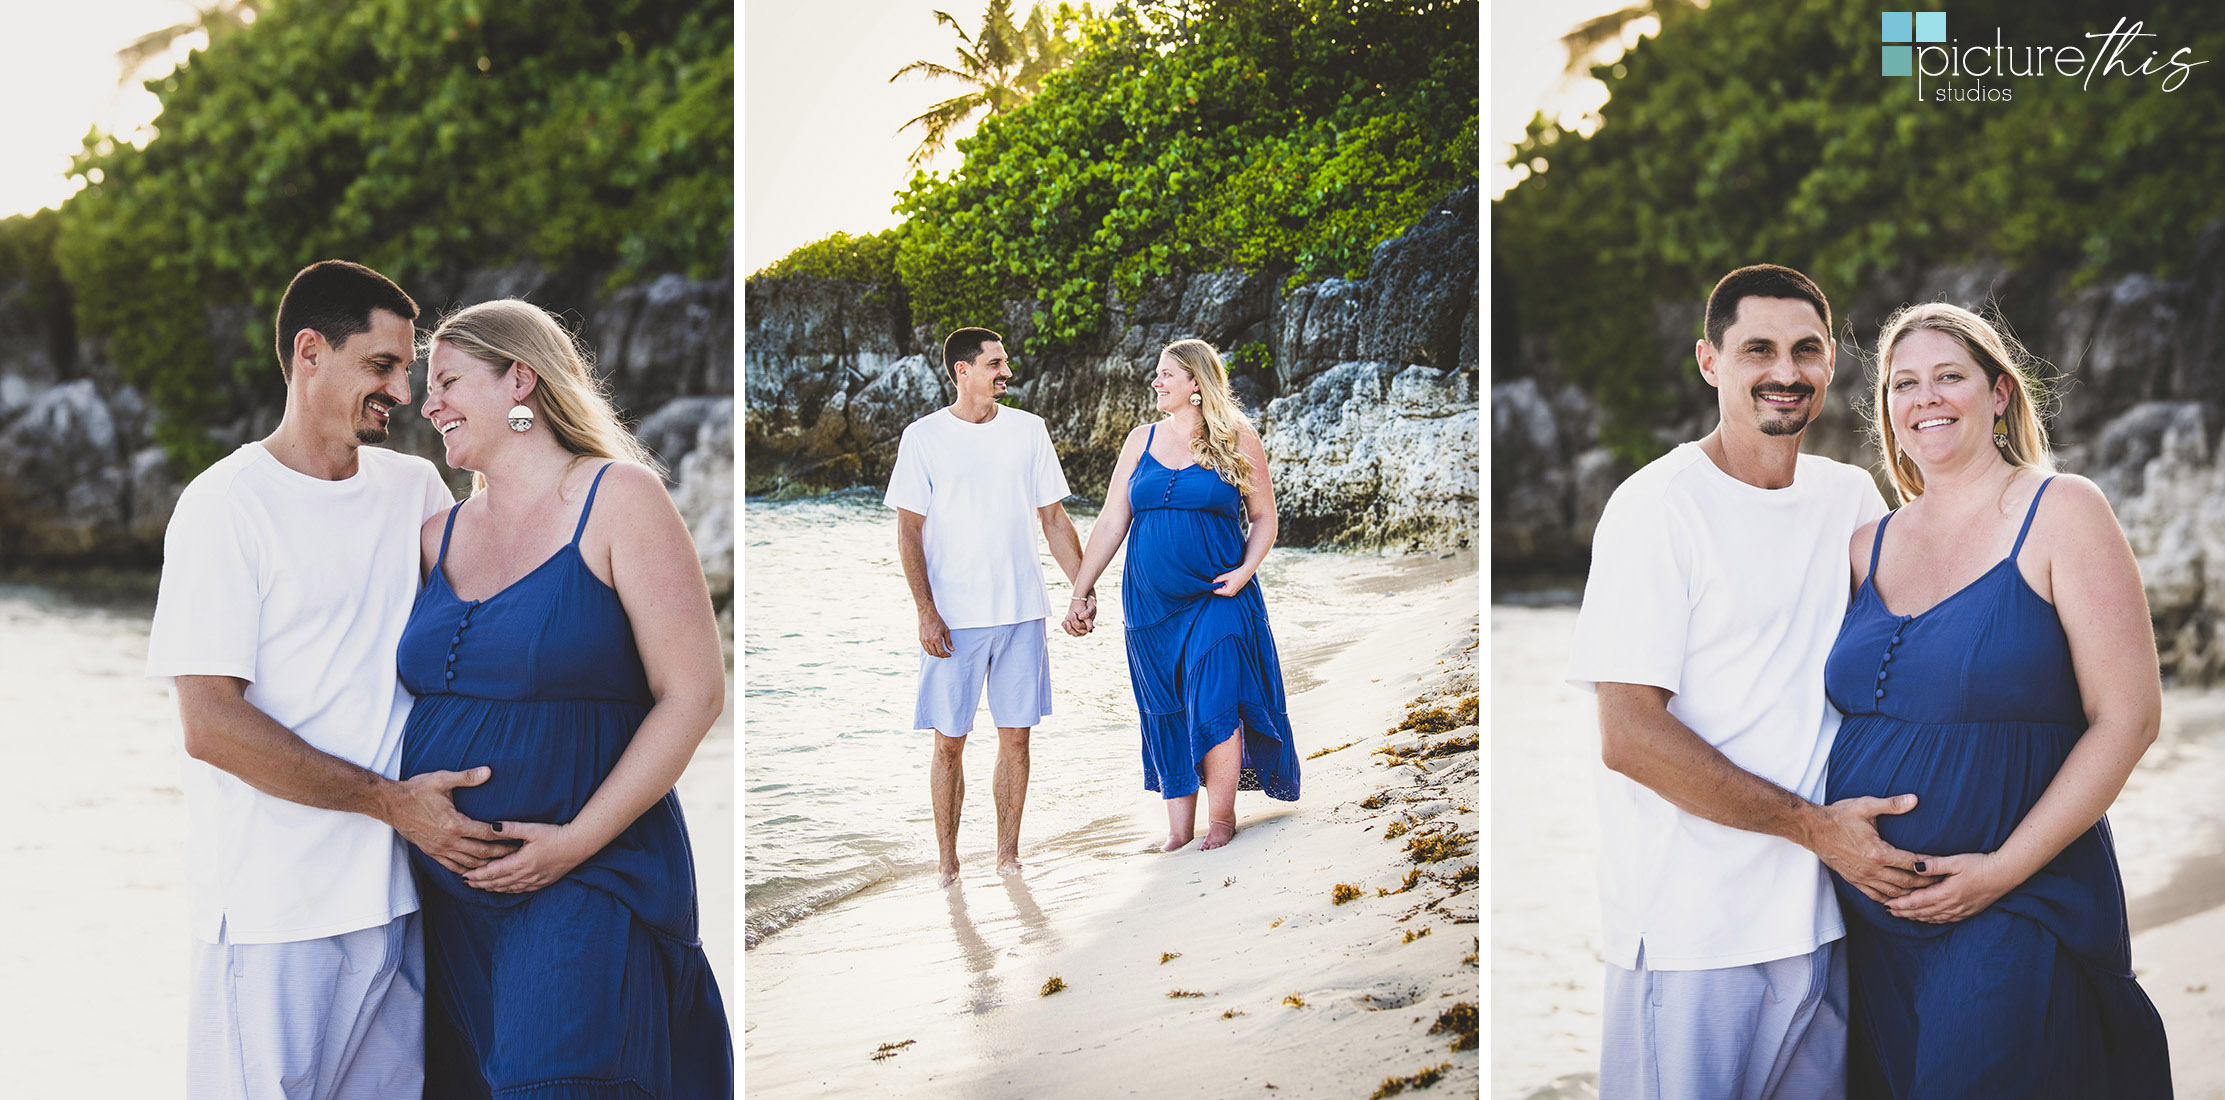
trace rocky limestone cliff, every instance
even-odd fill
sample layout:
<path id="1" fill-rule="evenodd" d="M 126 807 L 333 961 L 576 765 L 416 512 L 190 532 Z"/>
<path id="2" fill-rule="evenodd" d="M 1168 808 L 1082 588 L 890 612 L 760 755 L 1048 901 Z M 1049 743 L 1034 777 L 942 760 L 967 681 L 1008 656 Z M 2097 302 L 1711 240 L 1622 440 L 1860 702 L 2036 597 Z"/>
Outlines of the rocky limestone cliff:
<path id="1" fill-rule="evenodd" d="M 1809 434 L 1804 448 L 1877 471 L 1878 462 L 1857 411 L 1868 401 L 1872 347 L 1883 319 L 1902 303 L 1936 300 L 1998 311 L 2031 352 L 2047 362 L 2041 372 L 2058 396 L 2050 427 L 2060 468 L 2093 479 L 2108 496 L 2139 560 L 2166 676 L 2210 684 L 2225 676 L 2220 624 L 2225 621 L 2225 223 L 2199 234 L 2182 275 L 2167 280 L 2139 274 L 2075 289 L 2061 273 L 1972 265 L 1939 267 L 1879 280 L 1834 319 L 1840 333 L 1861 341 L 1859 349 L 1843 343 L 1825 414 Z M 1491 545 L 1495 572 L 1580 570 L 1606 497 L 1629 471 L 1598 445 L 1598 409 L 1551 357 L 1546 333 L 1504 332 L 1491 383 L 1493 476 Z M 1689 355 L 1704 302 L 1667 304 L 1657 309 L 1664 368 L 1685 381 L 1661 412 L 1657 435 L 1666 444 L 1700 437 L 1716 423 L 1714 393 L 1701 382 Z"/>
<path id="2" fill-rule="evenodd" d="M 1473 185 L 1449 196 L 1405 234 L 1376 248 L 1364 280 L 1331 279 L 1286 290 L 1287 271 L 1196 273 L 1159 280 L 1132 302 L 1110 297 L 1104 331 L 1079 347 L 1035 353 L 1031 301 L 1009 302 L 1004 317 L 980 319 L 1003 334 L 1016 362 L 1012 393 L 1020 406 L 1047 418 L 1071 486 L 1083 497 L 1101 497 L 1125 435 L 1156 416 L 1145 382 L 1164 344 L 1193 336 L 1210 341 L 1226 355 L 1251 348 L 1252 365 L 1233 364 L 1232 386 L 1260 427 L 1271 465 L 1284 543 L 1362 548 L 1418 549 L 1472 546 L 1478 528 L 1478 190 Z M 903 426 L 949 402 L 951 390 L 938 362 L 940 334 L 906 328 L 904 304 L 870 286 L 817 278 L 755 279 L 745 283 L 744 457 L 748 492 L 783 494 L 885 484 Z"/>
<path id="3" fill-rule="evenodd" d="M 151 440 L 151 412 L 140 392 L 123 381 L 98 340 L 78 338 L 66 307 L 31 305 L 21 287 L 0 283 L 0 566 L 157 565 L 166 522 L 184 483 L 177 468 Z M 729 606 L 733 587 L 732 444 L 733 289 L 731 275 L 705 281 L 665 275 L 643 284 L 605 291 L 601 272 L 552 272 L 523 266 L 470 272 L 440 283 L 408 287 L 432 320 L 442 308 L 510 295 L 559 306 L 577 323 L 622 409 L 640 417 L 639 432 L 668 468 L 674 495 L 695 536 L 717 605 Z M 269 434 L 283 412 L 283 387 L 273 364 L 265 385 L 241 397 L 212 432 L 226 448 Z M 398 416 L 388 446 L 440 462 L 438 437 L 415 415 Z M 252 318 L 245 309 L 213 309 L 208 330 L 223 335 L 221 354 L 237 354 Z M 453 489 L 468 491 L 469 476 L 443 469 Z M 422 371 L 413 371 L 415 387 L 422 397 Z"/>

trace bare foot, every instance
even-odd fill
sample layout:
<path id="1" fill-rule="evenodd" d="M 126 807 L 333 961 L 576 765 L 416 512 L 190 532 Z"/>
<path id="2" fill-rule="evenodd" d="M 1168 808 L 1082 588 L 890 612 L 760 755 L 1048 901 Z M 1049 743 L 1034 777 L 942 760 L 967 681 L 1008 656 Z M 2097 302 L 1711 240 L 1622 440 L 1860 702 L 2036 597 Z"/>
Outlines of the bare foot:
<path id="1" fill-rule="evenodd" d="M 1227 845 L 1237 833 L 1235 821 L 1212 820 L 1206 836 L 1199 846 L 1199 850 L 1210 850 Z"/>
<path id="2" fill-rule="evenodd" d="M 1193 838 L 1191 834 L 1183 833 L 1173 833 L 1161 851 L 1170 852 L 1178 850 L 1190 843 Z"/>
<path id="3" fill-rule="evenodd" d="M 1016 856 L 1008 856 L 1000 859 L 997 869 L 1002 876 L 1014 876 L 1022 873 L 1022 866 Z"/>
<path id="4" fill-rule="evenodd" d="M 954 863 L 941 866 L 938 882 L 938 886 L 947 887 L 956 882 L 958 875 L 958 866 Z"/>

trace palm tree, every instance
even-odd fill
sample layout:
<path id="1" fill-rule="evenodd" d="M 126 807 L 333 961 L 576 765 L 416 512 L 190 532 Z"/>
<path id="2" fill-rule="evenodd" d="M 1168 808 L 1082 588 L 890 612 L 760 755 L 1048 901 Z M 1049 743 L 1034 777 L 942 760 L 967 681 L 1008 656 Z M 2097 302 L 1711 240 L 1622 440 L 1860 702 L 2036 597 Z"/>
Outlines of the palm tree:
<path id="1" fill-rule="evenodd" d="M 1024 25 L 1014 21 L 1010 0 L 989 0 L 979 32 L 969 37 L 955 18 L 942 10 L 933 11 L 938 24 L 950 27 L 960 40 L 955 67 L 919 59 L 904 66 L 889 78 L 890 82 L 915 72 L 960 80 L 972 86 L 969 91 L 937 103 L 899 128 L 899 132 L 918 124 L 924 131 L 923 139 L 907 160 L 915 169 L 947 145 L 954 131 L 982 109 L 994 116 L 1016 108 L 1029 100 L 1046 76 L 1071 62 L 1078 43 L 1073 31 L 1093 13 L 1088 4 L 1061 3 L 1048 13 L 1040 2 L 1033 6 Z"/>
<path id="2" fill-rule="evenodd" d="M 119 83 L 130 83 L 154 63 L 166 58 L 179 40 L 196 33 L 204 33 L 211 43 L 254 22 L 268 0 L 215 0 L 204 7 L 197 7 L 194 17 L 143 35 L 116 52 L 120 68 Z"/>

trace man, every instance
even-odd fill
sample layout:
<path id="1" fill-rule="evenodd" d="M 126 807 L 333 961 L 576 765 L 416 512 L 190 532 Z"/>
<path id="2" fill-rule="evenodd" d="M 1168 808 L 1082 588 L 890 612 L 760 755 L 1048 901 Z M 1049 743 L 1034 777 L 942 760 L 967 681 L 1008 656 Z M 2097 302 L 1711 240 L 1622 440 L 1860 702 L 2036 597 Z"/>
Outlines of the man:
<path id="1" fill-rule="evenodd" d="M 1046 640 L 1049 611 L 1033 532 L 1038 525 L 1070 583 L 1080 564 L 1081 541 L 1062 504 L 1069 490 L 1044 422 L 1037 415 L 997 404 L 1012 374 L 1000 335 L 984 328 L 961 328 L 946 337 L 942 358 L 955 383 L 955 402 L 905 428 L 884 503 L 897 510 L 899 553 L 917 611 L 922 655 L 914 727 L 938 732 L 929 771 L 942 885 L 954 883 L 958 870 L 956 843 L 963 789 L 962 754 L 984 687 L 1000 739 L 993 787 L 997 816 L 998 871 L 1019 874 L 1018 835 L 1028 780 L 1030 731 L 1051 709 Z M 1092 616 L 1094 601 L 1076 597 Z"/>
<path id="2" fill-rule="evenodd" d="M 1826 865 L 1875 897 L 1895 897 L 1928 882 L 1911 856 L 1877 837 L 1875 816 L 1914 808 L 1914 795 L 1818 805 L 1838 714 L 1824 697 L 1824 664 L 1849 598 L 1849 536 L 1885 508 L 1866 471 L 1798 451 L 1804 430 L 1821 410 L 1835 365 L 1829 305 L 1812 281 L 1792 269 L 1761 264 L 1731 272 L 1714 288 L 1695 353 L 1703 378 L 1718 391 L 1719 427 L 1641 469 L 1614 492 L 1597 529 L 1569 679 L 1596 692 L 1601 734 L 1602 891 L 1608 970 L 1601 1077 L 1602 1098 L 1811 1098 L 1844 1096 L 1847 998 L 1842 924 Z"/>
<path id="3" fill-rule="evenodd" d="M 395 781 L 410 698 L 396 680 L 395 649 L 420 579 L 419 525 L 454 501 L 429 462 L 380 448 L 393 412 L 409 404 L 416 303 L 382 275 L 356 264 L 327 260 L 299 272 L 278 307 L 276 349 L 288 396 L 279 428 L 209 467 L 184 490 L 166 533 L 164 566 L 149 645 L 148 676 L 173 678 L 186 751 L 189 887 L 195 943 L 189 990 L 189 1096 L 377 1098 L 418 1095 L 423 1075 L 423 956 L 403 838 L 461 871 L 502 853 L 495 832 L 455 812 L 448 791 L 487 779 L 488 768 Z"/>

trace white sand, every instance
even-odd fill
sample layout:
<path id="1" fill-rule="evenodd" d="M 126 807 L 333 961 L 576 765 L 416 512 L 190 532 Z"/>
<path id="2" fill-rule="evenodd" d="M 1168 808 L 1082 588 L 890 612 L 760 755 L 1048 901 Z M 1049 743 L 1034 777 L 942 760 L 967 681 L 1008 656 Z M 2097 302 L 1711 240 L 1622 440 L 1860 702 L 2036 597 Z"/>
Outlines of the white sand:
<path id="1" fill-rule="evenodd" d="M 1504 1100 L 1575 1100 L 1596 1095 L 1603 966 L 1596 868 L 1599 845 L 1591 766 L 1597 745 L 1593 698 L 1562 683 L 1575 616 L 1572 609 L 1494 606 L 1492 617 L 1493 843 L 1492 1096 Z M 2163 731 L 2109 814 L 2131 905 L 2132 957 L 2143 987 L 2164 1018 L 2179 1100 L 2225 1099 L 2225 907 L 2225 831 L 2216 794 L 2225 766 L 2225 693 L 2173 691 L 2166 694 Z"/>
<path id="2" fill-rule="evenodd" d="M 144 679 L 146 618 L 111 612 L 41 611 L 0 596 L 0 748 L 13 788 L 0 805 L 0 992 L 0 1066 L 7 1066 L 6 1096 L 165 1098 L 183 1095 L 186 962 L 189 944 L 183 850 L 187 814 L 179 786 L 181 754 L 167 686 Z M 739 984 L 733 977 L 733 735 L 730 715 L 720 717 L 679 785 L 697 861 L 707 951 L 732 1013 Z"/>
<path id="3" fill-rule="evenodd" d="M 1238 804 L 1244 830 L 1227 849 L 1159 854 L 1165 812 L 1147 795 L 1114 807 L 1092 827 L 1054 842 L 1024 842 L 1025 877 L 1000 878 L 982 853 L 971 856 L 958 885 L 944 891 L 924 872 L 880 885 L 769 939 L 747 954 L 746 1092 L 752 1097 L 879 1095 L 916 1097 L 1183 1096 L 1365 1097 L 1385 1079 L 1449 1063 L 1442 1081 L 1406 1096 L 1475 1096 L 1480 1082 L 1477 1051 L 1457 1052 L 1429 1027 L 1455 1003 L 1478 1004 L 1477 925 L 1453 919 L 1474 913 L 1478 890 L 1428 883 L 1408 894 L 1379 898 L 1377 888 L 1398 889 L 1407 869 L 1403 842 L 1381 837 L 1400 809 L 1364 810 L 1353 803 L 1388 785 L 1411 783 L 1418 771 L 1367 755 L 1441 667 L 1473 669 L 1477 587 L 1474 557 L 1358 566 L 1355 583 L 1379 585 L 1406 609 L 1363 625 L 1364 634 L 1325 660 L 1291 657 L 1321 684 L 1289 700 L 1302 754 L 1359 739 L 1361 744 L 1304 763 L 1304 799 L 1292 805 L 1245 794 Z M 1475 830 L 1473 779 L 1456 799 L 1407 808 L 1408 815 L 1437 809 Z M 1320 655 L 1330 639 L 1279 638 L 1285 655 Z M 1365 896 L 1338 907 L 1330 898 L 1337 883 L 1360 886 Z M 1474 855 L 1428 866 L 1449 878 Z M 980 826 L 989 808 L 976 798 L 967 817 Z M 1040 995 L 1050 977 L 1064 981 L 1063 993 Z M 876 1061 L 882 1045 L 910 1043 Z M 1428 762 L 1456 765 L 1468 754 Z"/>

